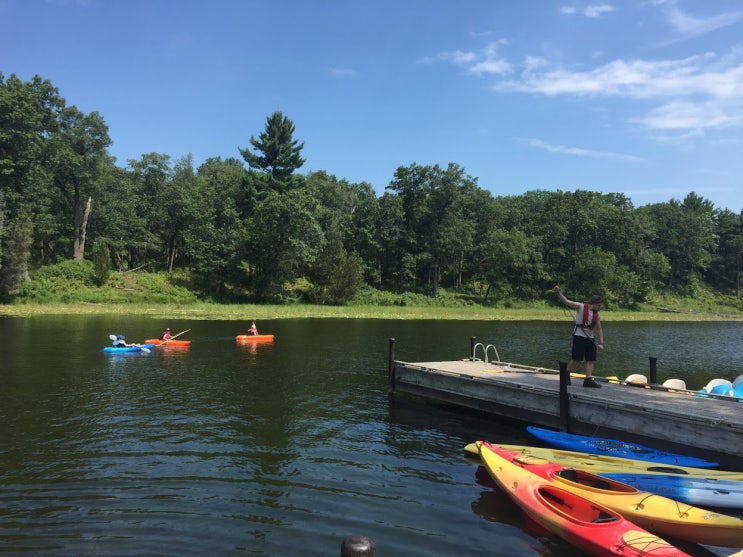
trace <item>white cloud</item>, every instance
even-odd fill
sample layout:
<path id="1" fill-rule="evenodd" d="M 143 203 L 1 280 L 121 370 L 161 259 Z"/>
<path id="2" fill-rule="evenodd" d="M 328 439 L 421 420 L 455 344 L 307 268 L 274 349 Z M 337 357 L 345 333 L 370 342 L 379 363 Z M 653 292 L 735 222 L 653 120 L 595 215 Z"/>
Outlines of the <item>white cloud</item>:
<path id="1" fill-rule="evenodd" d="M 687 37 L 693 37 L 709 33 L 736 23 L 743 19 L 743 12 L 730 12 L 722 13 L 705 18 L 695 17 L 681 10 L 675 1 L 663 2 L 662 4 L 668 24 L 678 33 Z"/>
<path id="2" fill-rule="evenodd" d="M 470 75 L 501 78 L 492 85 L 493 91 L 536 94 L 549 97 L 560 96 L 607 98 L 642 101 L 641 107 L 630 122 L 657 131 L 671 131 L 679 136 L 692 137 L 699 130 L 739 126 L 743 123 L 743 47 L 733 45 L 723 57 L 709 51 L 682 58 L 651 59 L 621 58 L 602 63 L 595 57 L 579 68 L 555 65 L 543 57 L 525 56 L 517 74 L 517 66 L 501 53 L 507 42 L 501 39 L 478 51 L 452 51 L 439 54 L 438 58 L 462 67 Z M 743 20 L 743 12 L 726 13 L 704 18 L 693 17 L 680 10 L 677 0 L 647 0 L 662 11 L 677 31 L 688 35 L 704 33 Z M 609 3 L 594 3 L 582 8 L 566 5 L 559 9 L 563 15 L 578 14 L 588 17 L 598 17 L 615 9 Z"/>
<path id="3" fill-rule="evenodd" d="M 605 14 L 614 11 L 615 9 L 613 5 L 604 3 L 605 4 L 591 4 L 581 9 L 574 6 L 562 6 L 559 11 L 562 15 L 569 15 L 580 14 L 589 18 L 600 18 Z"/>
<path id="4" fill-rule="evenodd" d="M 333 75 L 343 77 L 354 77 L 358 74 L 355 70 L 348 68 L 330 68 L 330 73 Z"/>
<path id="5" fill-rule="evenodd" d="M 450 61 L 457 65 L 464 66 L 470 65 L 476 62 L 478 56 L 473 52 L 469 52 L 457 50 L 455 51 L 451 51 L 443 52 L 438 55 L 439 58 L 446 61 Z"/>
<path id="6" fill-rule="evenodd" d="M 694 102 L 676 100 L 667 103 L 651 111 L 646 115 L 632 120 L 649 128 L 659 130 L 702 130 L 706 128 L 733 126 L 743 124 L 743 106 L 736 103 Z"/>
<path id="7" fill-rule="evenodd" d="M 638 163 L 648 162 L 644 159 L 633 155 L 618 153 L 591 150 L 583 148 L 551 144 L 539 139 L 533 138 L 526 140 L 529 145 L 533 147 L 542 149 L 552 153 L 565 154 L 581 157 L 616 160 Z"/>
<path id="8" fill-rule="evenodd" d="M 510 72 L 512 67 L 511 64 L 504 60 L 500 59 L 487 59 L 473 64 L 468 70 L 468 72 L 476 75 L 489 74 L 506 74 Z"/>
<path id="9" fill-rule="evenodd" d="M 587 71 L 573 71 L 560 68 L 535 71 L 538 67 L 531 61 L 527 61 L 520 80 L 509 80 L 497 84 L 493 87 L 498 90 L 540 93 L 545 95 L 610 96 L 625 96 L 635 98 L 662 98 L 678 96 L 683 97 L 702 95 L 719 98 L 730 98 L 743 96 L 743 63 L 727 67 L 713 67 L 706 64 L 716 57 L 711 54 L 676 60 L 616 60 Z"/>
<path id="10" fill-rule="evenodd" d="M 601 4 L 599 5 L 590 5 L 586 7 L 585 12 L 586 17 L 592 18 L 596 18 L 600 17 L 606 13 L 610 13 L 615 9 L 612 5 L 606 4 Z"/>
<path id="11" fill-rule="evenodd" d="M 498 48 L 507 43 L 504 39 L 490 44 L 478 51 L 462 51 L 458 50 L 439 53 L 438 58 L 442 60 L 451 62 L 464 68 L 470 74 L 480 76 L 484 74 L 493 75 L 504 75 L 512 72 L 512 64 L 502 57 L 498 55 Z"/>
<path id="12" fill-rule="evenodd" d="M 565 95 L 569 96 L 618 97 L 645 100 L 660 100 L 663 104 L 653 109 L 646 115 L 631 120 L 652 129 L 667 130 L 689 130 L 743 125 L 743 62 L 734 60 L 722 61 L 711 54 L 675 60 L 616 60 L 587 71 L 573 71 L 560 68 L 552 69 L 536 64 L 534 59 L 526 60 L 521 78 L 497 83 L 494 90 L 534 93 L 550 96 Z"/>

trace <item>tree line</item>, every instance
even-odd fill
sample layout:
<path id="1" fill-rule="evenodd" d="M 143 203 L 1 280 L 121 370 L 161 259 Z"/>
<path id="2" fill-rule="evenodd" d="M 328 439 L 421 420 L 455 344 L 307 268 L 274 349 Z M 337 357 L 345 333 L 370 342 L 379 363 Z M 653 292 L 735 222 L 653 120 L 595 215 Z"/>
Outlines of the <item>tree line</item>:
<path id="1" fill-rule="evenodd" d="M 120 168 L 108 151 L 112 142 L 103 117 L 96 112 L 85 114 L 67 102 L 50 82 L 38 76 L 27 82 L 0 74 L 0 296 L 10 300 L 36 269 L 71 259 L 93 261 L 99 282 L 104 283 L 110 271 L 186 271 L 203 296 L 224 301 L 285 301 L 300 293 L 308 302 L 343 305 L 364 286 L 383 291 L 437 294 L 440 288 L 469 295 L 483 303 L 537 298 L 558 282 L 578 297 L 599 291 L 618 304 L 629 308 L 667 290 L 694 297 L 703 285 L 739 295 L 740 265 L 743 252 L 743 215 L 718 207 L 692 192 L 682 199 L 636 207 L 622 194 L 585 191 L 531 191 L 515 196 L 494 196 L 454 162 L 445 167 L 413 164 L 397 168 L 381 196 L 366 182 L 352 183 L 323 171 L 301 174 L 303 144 L 296 139 L 294 123 L 279 111 L 267 117 L 264 130 L 236 150 L 241 158 L 210 158 L 196 168 L 191 155 L 174 160 L 167 154 L 148 153 Z"/>

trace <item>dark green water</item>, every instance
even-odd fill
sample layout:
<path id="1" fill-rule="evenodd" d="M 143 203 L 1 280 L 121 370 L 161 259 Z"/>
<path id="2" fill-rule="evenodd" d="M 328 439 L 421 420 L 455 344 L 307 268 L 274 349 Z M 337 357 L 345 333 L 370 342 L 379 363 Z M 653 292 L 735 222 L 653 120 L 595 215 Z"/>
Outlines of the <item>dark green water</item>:
<path id="1" fill-rule="evenodd" d="M 552 368 L 568 357 L 571 323 L 516 323 L 298 319 L 258 322 L 261 332 L 275 333 L 276 341 L 251 347 L 235 344 L 234 335 L 245 332 L 249 322 L 219 321 L 161 321 L 140 317 L 56 317 L 0 318 L 0 553 L 55 555 L 202 555 L 339 556 L 342 539 L 355 532 L 374 539 L 379 556 L 582 556 L 565 543 L 532 530 L 509 499 L 485 484 L 481 471 L 463 457 L 463 445 L 480 438 L 507 443 L 533 443 L 521 427 L 401 395 L 388 397 L 385 378 L 390 336 L 396 339 L 396 359 L 416 361 L 466 358 L 472 336 L 496 346 L 502 360 Z M 649 356 L 658 357 L 659 380 L 678 376 L 697 389 L 713 377 L 733 378 L 741 372 L 742 323 L 654 324 L 612 324 L 607 313 L 605 325 L 607 350 L 599 356 L 596 375 L 647 373 Z M 160 348 L 149 354 L 103 355 L 109 334 L 123 332 L 131 342 L 158 335 L 166 325 L 176 332 L 189 328 L 190 349 Z"/>

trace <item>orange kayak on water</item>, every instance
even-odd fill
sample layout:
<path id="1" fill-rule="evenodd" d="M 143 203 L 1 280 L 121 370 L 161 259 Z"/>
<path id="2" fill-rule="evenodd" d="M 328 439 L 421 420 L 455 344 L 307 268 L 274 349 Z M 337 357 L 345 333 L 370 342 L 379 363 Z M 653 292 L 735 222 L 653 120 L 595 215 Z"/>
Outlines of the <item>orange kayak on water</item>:
<path id="1" fill-rule="evenodd" d="M 242 334 L 236 336 L 236 342 L 249 342 L 274 341 L 274 334 L 266 334 L 252 335 Z"/>
<path id="2" fill-rule="evenodd" d="M 182 340 L 178 339 L 170 340 L 166 341 L 161 339 L 147 339 L 143 344 L 153 344 L 157 346 L 163 345 L 164 346 L 172 346 L 185 347 L 190 346 L 191 342 L 190 340 Z"/>

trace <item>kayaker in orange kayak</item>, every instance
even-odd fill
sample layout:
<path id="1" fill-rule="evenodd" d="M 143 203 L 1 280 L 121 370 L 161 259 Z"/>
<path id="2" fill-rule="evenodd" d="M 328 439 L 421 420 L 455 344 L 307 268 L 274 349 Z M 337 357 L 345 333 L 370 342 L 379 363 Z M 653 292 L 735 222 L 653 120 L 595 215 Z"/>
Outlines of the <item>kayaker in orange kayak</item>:
<path id="1" fill-rule="evenodd" d="M 254 336 L 259 334 L 256 326 L 254 322 L 253 321 L 251 326 L 248 330 L 248 335 Z"/>
<path id="2" fill-rule="evenodd" d="M 166 328 L 162 335 L 160 336 L 161 340 L 168 340 L 172 338 L 171 331 L 170 333 L 170 328 Z"/>

